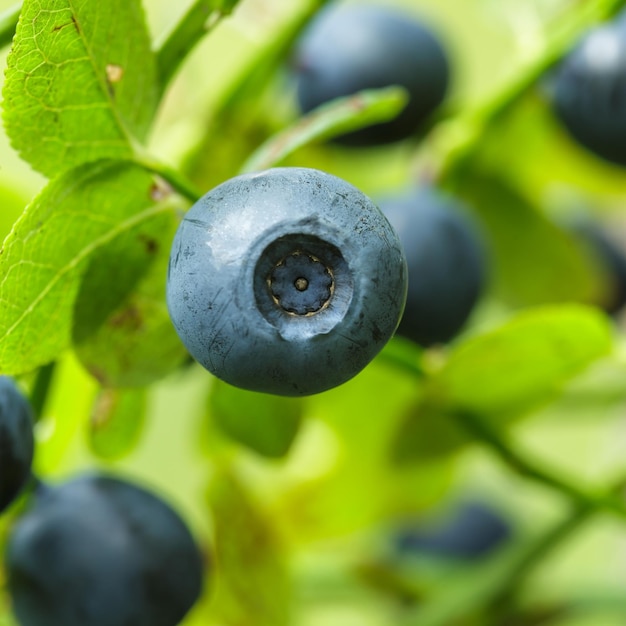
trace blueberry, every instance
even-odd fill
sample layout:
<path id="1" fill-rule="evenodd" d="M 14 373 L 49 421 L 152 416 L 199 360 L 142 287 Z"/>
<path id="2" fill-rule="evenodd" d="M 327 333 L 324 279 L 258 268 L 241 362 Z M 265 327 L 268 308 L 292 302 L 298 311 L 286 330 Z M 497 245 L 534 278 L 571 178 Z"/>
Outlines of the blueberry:
<path id="1" fill-rule="evenodd" d="M 13 379 L 7 376 L 0 376 L 0 512 L 4 511 L 16 497 L 27 481 L 30 476 L 34 451 L 33 420 L 31 408 L 28 402 L 15 383 Z"/>
<path id="2" fill-rule="evenodd" d="M 341 179 L 311 168 L 277 168 L 263 172 L 236 177 L 216 187 L 191 208 L 180 226 L 172 246 L 167 286 L 167 301 L 173 324 L 190 353 L 214 375 L 236 386 L 254 391 L 294 396 L 318 393 L 348 381 L 366 366 L 395 332 L 406 297 L 406 266 L 400 242 L 386 218 L 362 192 Z"/>
<path id="3" fill-rule="evenodd" d="M 596 28 L 587 33 L 563 61 L 556 73 L 551 88 L 555 112 L 573 138 L 584 147 L 601 158 L 620 165 L 626 165 L 626 23 L 611 23 Z"/>
<path id="4" fill-rule="evenodd" d="M 390 122 L 375 125 L 344 135 L 338 139 L 341 143 L 357 146 L 379 145 L 404 139 L 415 132 L 444 100 L 449 80 L 449 64 L 444 50 L 438 39 L 427 27 L 400 11 L 384 7 L 364 5 L 338 5 L 323 9 L 310 24 L 298 44 L 295 56 L 295 65 L 297 72 L 297 95 L 301 111 L 307 112 L 321 104 L 341 96 L 347 96 L 361 90 L 396 85 L 406 88 L 409 94 L 409 102 L 400 115 Z"/>
<path id="5" fill-rule="evenodd" d="M 570 229 L 579 237 L 596 259 L 600 267 L 604 271 L 609 283 L 609 289 L 606 299 L 599 304 L 603 310 L 610 314 L 618 314 L 626 304 L 626 256 L 623 249 L 605 230 L 601 225 L 590 220 L 584 220 L 570 225 Z"/>
<path id="6" fill-rule="evenodd" d="M 512 529 L 509 522 L 497 511 L 487 504 L 477 501 L 466 501 L 461 503 L 444 519 L 437 524 L 420 522 L 403 529 L 397 534 L 395 542 L 397 551 L 402 554 L 415 553 L 429 554 L 435 556 L 468 560 L 484 557 L 503 545 L 512 535 Z"/>
<path id="7" fill-rule="evenodd" d="M 99 474 L 80 477 L 60 486 L 44 487 L 36 493 L 33 507 L 19 519 L 9 538 L 6 554 L 6 568 L 13 609 L 21 626 L 176 626 L 199 596 L 202 584 L 202 563 L 201 556 L 185 524 L 167 504 L 153 494 L 122 480 Z"/>
<path id="8" fill-rule="evenodd" d="M 425 347 L 449 341 L 461 330 L 473 309 L 482 291 L 485 281 L 485 255 L 481 239 L 473 222 L 460 202 L 431 187 L 424 187 L 419 189 L 381 201 L 380 206 L 398 234 L 406 254 L 408 270 L 408 292 L 405 310 L 398 329 L 399 334 Z"/>

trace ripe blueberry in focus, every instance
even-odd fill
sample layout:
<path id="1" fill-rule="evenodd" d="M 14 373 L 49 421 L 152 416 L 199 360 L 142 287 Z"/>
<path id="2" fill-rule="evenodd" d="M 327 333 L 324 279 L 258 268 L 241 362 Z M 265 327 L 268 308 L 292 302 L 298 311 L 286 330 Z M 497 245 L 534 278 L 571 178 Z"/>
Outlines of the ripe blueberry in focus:
<path id="1" fill-rule="evenodd" d="M 485 255 L 480 237 L 474 224 L 458 202 L 432 188 L 425 188 L 381 201 L 380 206 L 399 236 L 407 258 L 408 274 L 408 290 L 406 306 L 398 330 L 399 334 L 425 347 L 449 341 L 460 331 L 471 313 L 482 291 L 485 281 Z"/>
<path id="2" fill-rule="evenodd" d="M 574 139 L 584 147 L 607 161 L 626 166 L 626 25 L 623 21 L 601 26 L 590 31 L 564 60 L 558 70 L 553 85 L 553 105 L 557 115 Z"/>
<path id="3" fill-rule="evenodd" d="M 306 168 L 279 168 L 233 178 L 209 192 L 191 208 L 177 231 L 172 247 L 167 286 L 167 301 L 173 324 L 190 353 L 208 370 L 225 381 L 241 388 L 280 395 L 298 396 L 321 392 L 349 380 L 365 367 L 392 336 L 400 319 L 406 296 L 406 266 L 400 242 L 387 219 L 367 196 L 345 181 L 320 171 Z"/>
<path id="4" fill-rule="evenodd" d="M 11 378 L 7 376 L 0 376 L 0 512 L 4 511 L 16 497 L 30 476 L 32 460 L 34 452 L 33 421 L 31 409 L 27 400 Z"/>
<path id="5" fill-rule="evenodd" d="M 43 487 L 36 493 L 34 506 L 19 519 L 9 538 L 6 555 L 6 568 L 13 609 L 21 626 L 118 626 L 127 624 L 135 626 L 176 626 L 198 598 L 202 583 L 202 565 L 201 556 L 185 524 L 165 502 L 143 489 L 124 481 L 103 475 L 88 475 L 54 487 Z"/>
<path id="6" fill-rule="evenodd" d="M 427 27 L 400 11 L 384 7 L 356 5 L 331 6 L 321 11 L 311 23 L 298 44 L 295 57 L 297 76 L 297 95 L 301 111 L 307 112 L 325 102 L 363 90 L 398 85 L 407 89 L 410 99 L 405 109 L 393 120 L 344 135 L 336 140 L 347 145 L 362 146 L 383 144 L 400 140 L 412 135 L 443 101 L 449 82 L 449 64 L 444 50 L 438 39 Z"/>
<path id="7" fill-rule="evenodd" d="M 509 522 L 496 510 L 484 503 L 476 501 L 467 501 L 459 504 L 457 508 L 438 524 L 419 524 L 402 531 L 396 538 L 396 548 L 400 553 L 415 552 L 438 556 L 471 560 L 486 556 L 511 538 L 512 532 Z"/>

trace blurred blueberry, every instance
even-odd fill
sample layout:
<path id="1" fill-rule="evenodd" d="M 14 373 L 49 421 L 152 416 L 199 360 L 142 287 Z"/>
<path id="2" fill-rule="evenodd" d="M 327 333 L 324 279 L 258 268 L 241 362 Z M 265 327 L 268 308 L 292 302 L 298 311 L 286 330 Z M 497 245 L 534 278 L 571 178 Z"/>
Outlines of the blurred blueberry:
<path id="1" fill-rule="evenodd" d="M 623 249 L 619 244 L 602 225 L 589 219 L 584 219 L 570 225 L 570 229 L 576 234 L 589 249 L 605 272 L 609 282 L 609 292 L 606 299 L 600 303 L 601 308 L 611 315 L 617 314 L 626 304 L 626 256 Z"/>
<path id="2" fill-rule="evenodd" d="M 81 477 L 59 486 L 41 487 L 35 492 L 32 507 L 18 520 L 9 537 L 6 553 L 6 569 L 13 610 L 21 626 L 176 626 L 198 598 L 202 585 L 202 558 L 183 520 L 160 498 L 130 483 L 108 476 L 96 474 Z"/>
<path id="3" fill-rule="evenodd" d="M 441 43 L 431 30 L 410 16 L 396 9 L 382 6 L 356 4 L 352 5 L 330 5 L 320 12 L 307 28 L 297 46 L 295 64 L 297 71 L 297 95 L 301 110 L 305 113 L 326 102 L 361 90 L 399 85 L 407 89 L 410 99 L 404 110 L 393 120 L 344 135 L 336 140 L 349 145 L 362 146 L 382 144 L 404 139 L 415 132 L 444 100 L 449 80 L 449 64 Z"/>
<path id="4" fill-rule="evenodd" d="M 0 376 L 0 512 L 4 511 L 12 502 L 30 477 L 34 450 L 33 425 L 33 418 L 30 404 L 11 377 L 5 376 Z"/>
<path id="5" fill-rule="evenodd" d="M 551 85 L 553 104 L 556 114 L 574 139 L 584 147 L 603 159 L 624 166 L 626 162 L 626 23 L 622 20 L 605 24 L 589 31 L 563 60 L 557 69 Z"/>
<path id="6" fill-rule="evenodd" d="M 419 522 L 400 531 L 396 538 L 396 549 L 400 554 L 413 553 L 421 553 L 435 556 L 468 560 L 477 559 L 486 556 L 506 543 L 512 537 L 512 529 L 508 521 L 497 511 L 487 504 L 476 501 L 468 501 L 460 504 L 438 523 Z"/>
<path id="7" fill-rule="evenodd" d="M 382 200 L 379 205 L 397 232 L 404 249 L 408 268 L 408 289 L 406 306 L 397 333 L 425 347 L 450 341 L 462 329 L 482 293 L 486 279 L 486 255 L 478 229 L 465 208 L 459 201 L 431 187 L 423 187 L 405 194 Z"/>

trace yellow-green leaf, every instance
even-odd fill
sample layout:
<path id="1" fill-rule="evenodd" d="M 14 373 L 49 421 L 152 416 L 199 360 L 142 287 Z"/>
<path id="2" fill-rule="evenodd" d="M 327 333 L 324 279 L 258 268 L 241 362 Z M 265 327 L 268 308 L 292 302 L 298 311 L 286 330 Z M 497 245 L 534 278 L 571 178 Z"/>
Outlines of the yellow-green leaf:
<path id="1" fill-rule="evenodd" d="M 98 457 L 109 460 L 118 459 L 130 453 L 138 443 L 144 423 L 147 404 L 147 393 L 145 389 L 110 389 L 105 388 L 100 390 L 93 406 L 89 427 L 88 439 L 91 450 Z"/>
<path id="2" fill-rule="evenodd" d="M 293 125 L 280 133 L 270 138 L 253 153 L 242 167 L 241 172 L 249 172 L 266 169 L 276 165 L 296 150 L 312 142 L 325 140 L 375 124 L 388 121 L 396 117 L 406 105 L 409 96 L 404 88 L 395 86 L 380 89 L 364 90 L 353 95 L 337 99 L 320 106 L 300 119 Z"/>
<path id="3" fill-rule="evenodd" d="M 476 213 L 486 233 L 491 250 L 494 284 L 497 294 L 514 306 L 528 306 L 560 302 L 576 301 L 589 303 L 597 300 L 603 287 L 595 269 L 589 262 L 585 252 L 572 235 L 555 224 L 523 195 L 500 177 L 483 173 L 471 167 L 461 182 L 460 192 Z"/>
<path id="4" fill-rule="evenodd" d="M 221 471 L 214 478 L 210 488 L 209 499 L 214 525 L 214 548 L 215 554 L 214 593 L 212 612 L 219 623 L 264 626 L 286 626 L 290 623 L 291 583 L 286 564 L 285 553 L 268 518 L 263 514 L 239 481 L 232 473 Z"/>
<path id="5" fill-rule="evenodd" d="M 287 398 L 243 390 L 216 380 L 211 389 L 210 402 L 211 416 L 221 430 L 234 440 L 267 457 L 278 458 L 287 454 L 299 430 L 303 412 L 303 401 L 299 398 Z"/>
<path id="6" fill-rule="evenodd" d="M 483 415 L 503 419 L 505 415 L 517 414 L 547 399 L 565 383 L 596 360 L 610 352 L 612 345 L 612 330 L 608 318 L 596 309 L 582 305 L 565 305 L 530 309 L 515 316 L 508 322 L 493 330 L 461 342 L 452 352 L 447 362 L 434 380 L 440 398 L 448 408 L 470 410 Z"/>

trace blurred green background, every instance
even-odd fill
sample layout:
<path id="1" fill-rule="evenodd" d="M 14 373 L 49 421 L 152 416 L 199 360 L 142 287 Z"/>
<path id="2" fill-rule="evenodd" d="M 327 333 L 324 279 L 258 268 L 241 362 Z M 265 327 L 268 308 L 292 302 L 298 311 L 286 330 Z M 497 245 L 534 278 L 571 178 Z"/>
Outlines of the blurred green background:
<path id="1" fill-rule="evenodd" d="M 441 456 L 425 455 L 407 466 L 392 466 L 388 453 L 400 423 L 420 392 L 413 377 L 383 355 L 356 378 L 338 389 L 304 400 L 302 423 L 287 457 L 272 460 L 229 440 L 220 430 L 209 407 L 210 375 L 194 364 L 150 388 L 145 424 L 132 451 L 118 460 L 106 460 L 92 453 L 89 417 L 99 387 L 69 352 L 59 363 L 43 418 L 37 425 L 37 472 L 54 481 L 95 465 L 129 476 L 157 489 L 184 514 L 199 537 L 209 545 L 217 524 L 235 546 L 227 584 L 219 583 L 183 624 L 187 625 L 262 626 L 353 626 L 486 624 L 479 611 L 481 590 L 500 578 L 511 560 L 569 510 L 565 498 L 514 475 L 481 446 L 467 446 Z M 582 4 L 579 0 L 385 0 L 383 4 L 403 6 L 432 24 L 449 48 L 454 71 L 449 108 L 458 113 L 437 126 L 423 144 L 406 143 L 357 153 L 337 146 L 311 145 L 290 156 L 286 164 L 316 167 L 345 178 L 376 199 L 436 171 L 469 134 L 478 133 L 480 147 L 472 153 L 469 182 L 459 186 L 467 195 L 492 207 L 518 201 L 551 220 L 586 211 L 607 221 L 619 234 L 626 197 L 626 176 L 622 170 L 602 162 L 572 143 L 552 117 L 538 84 L 490 127 L 481 128 L 472 114 L 524 71 L 547 47 L 555 25 Z M 307 0 L 241 0 L 240 7 L 194 50 L 167 95 L 150 142 L 152 152 L 174 166 L 186 165 L 198 187 L 206 191 L 230 174 L 228 167 L 267 136 L 297 118 L 287 58 L 264 88 L 235 109 L 231 132 L 237 139 L 205 131 L 232 88 L 296 16 L 311 6 Z M 579 485 L 603 485 L 623 474 L 626 449 L 626 360 L 619 339 L 617 353 L 573 381 L 556 399 L 513 425 L 511 435 L 520 449 Z M 551 622 L 563 626 L 618 626 L 626 623 L 626 532 L 618 520 L 600 515 L 577 531 L 536 570 L 522 590 L 522 604 L 531 611 L 570 598 L 576 610 Z M 485 498 L 512 521 L 516 541 L 494 556 L 472 566 L 411 563 L 380 571 L 392 524 L 468 494 Z M 552 259 L 551 250 L 523 248 L 523 241 L 504 270 L 495 269 L 489 291 L 465 331 L 468 335 L 489 328 L 514 310 L 533 304 L 589 299 L 600 276 L 586 268 L 562 281 L 563 267 L 551 283 L 541 258 Z M 0 188 L 3 194 L 0 235 L 5 235 L 30 198 L 46 183 L 10 149 L 6 137 L 0 133 Z M 187 4 L 144 0 L 151 31 L 158 42 L 184 12 Z M 407 608 L 401 601 L 403 585 L 409 585 L 418 600 Z M 438 437 L 437 425 L 431 425 L 425 436 Z M 428 608 L 421 610 L 421 595 L 429 598 Z M 222 143 L 202 145 L 203 136 Z M 435 363 L 440 356 L 436 350 L 427 357 Z"/>

